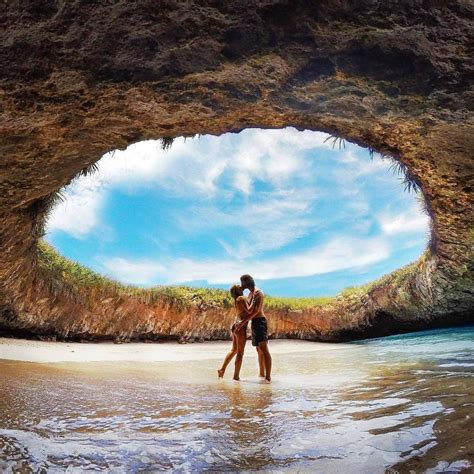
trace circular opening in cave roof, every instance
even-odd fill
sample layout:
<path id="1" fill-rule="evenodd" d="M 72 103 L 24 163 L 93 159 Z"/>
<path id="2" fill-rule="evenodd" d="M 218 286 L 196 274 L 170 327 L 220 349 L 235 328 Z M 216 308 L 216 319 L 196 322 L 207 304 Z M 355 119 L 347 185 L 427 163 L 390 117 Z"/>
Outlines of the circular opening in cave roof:
<path id="1" fill-rule="evenodd" d="M 402 171 L 392 160 L 321 132 L 280 129 L 247 129 L 237 134 L 228 133 L 218 137 L 208 135 L 185 139 L 145 141 L 106 154 L 99 162 L 62 191 L 63 199 L 52 211 L 48 219 L 46 239 L 64 255 L 101 273 L 123 282 L 143 286 L 165 284 L 228 288 L 243 273 L 252 273 L 266 292 L 278 296 L 309 296 L 334 295 L 346 287 L 364 284 L 416 259 L 425 249 L 429 231 L 429 218 L 423 211 L 422 194 L 405 192 Z"/>

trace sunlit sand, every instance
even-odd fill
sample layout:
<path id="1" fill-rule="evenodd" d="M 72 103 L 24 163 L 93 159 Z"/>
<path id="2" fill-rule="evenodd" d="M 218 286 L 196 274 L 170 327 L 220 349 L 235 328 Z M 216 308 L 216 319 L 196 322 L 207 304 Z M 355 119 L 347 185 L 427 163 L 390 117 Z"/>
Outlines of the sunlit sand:
<path id="1" fill-rule="evenodd" d="M 221 360 L 231 347 L 231 341 L 222 341 L 187 344 L 179 344 L 175 342 L 151 343 L 131 343 L 125 344 L 103 343 L 69 343 L 34 341 L 30 341 L 18 339 L 0 338 L 0 359 L 33 362 L 51 363 L 58 362 L 109 362 L 116 361 L 145 362 L 204 360 Z M 352 346 L 345 344 L 334 344 L 305 341 L 285 340 L 270 341 L 272 354 L 280 354 L 339 350 Z M 248 340 L 246 351 L 246 357 L 255 357 L 255 351 Z"/>

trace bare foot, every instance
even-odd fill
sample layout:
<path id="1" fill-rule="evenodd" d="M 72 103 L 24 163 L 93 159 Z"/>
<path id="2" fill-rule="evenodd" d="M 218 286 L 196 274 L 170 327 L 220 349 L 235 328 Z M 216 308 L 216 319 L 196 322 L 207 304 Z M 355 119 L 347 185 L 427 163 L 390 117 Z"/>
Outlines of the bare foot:
<path id="1" fill-rule="evenodd" d="M 265 377 L 262 381 L 261 379 L 261 383 L 264 384 L 271 384 L 271 378 L 270 380 L 266 378 Z"/>
<path id="2" fill-rule="evenodd" d="M 233 377 L 233 380 L 238 381 L 240 381 L 240 378 L 238 377 Z"/>
<path id="3" fill-rule="evenodd" d="M 261 379 L 265 379 L 265 376 L 263 375 L 259 375 L 260 380 Z"/>
<path id="4" fill-rule="evenodd" d="M 217 370 L 218 374 L 218 378 L 223 378 L 224 374 L 224 370 L 220 369 Z"/>

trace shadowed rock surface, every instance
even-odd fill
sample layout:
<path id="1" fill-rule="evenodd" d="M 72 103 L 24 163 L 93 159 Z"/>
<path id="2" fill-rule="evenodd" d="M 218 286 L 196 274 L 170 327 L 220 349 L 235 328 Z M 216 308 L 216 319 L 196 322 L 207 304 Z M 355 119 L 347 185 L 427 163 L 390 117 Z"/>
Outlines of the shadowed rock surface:
<path id="1" fill-rule="evenodd" d="M 209 133 L 216 135 L 249 127 L 273 128 L 286 126 L 323 131 L 395 157 L 406 169 L 410 181 L 421 187 L 432 221 L 431 242 L 426 254 L 407 271 L 398 272 L 360 294 L 340 298 L 327 306 L 299 312 L 279 311 L 268 314 L 274 336 L 338 341 L 439 326 L 473 322 L 473 175 L 472 152 L 474 143 L 472 39 L 474 7 L 471 1 L 296 1 L 124 1 L 101 5 L 84 1 L 57 1 L 6 2 L 1 11 L 0 208 L 0 326 L 5 334 L 33 335 L 46 334 L 65 338 L 196 337 L 208 339 L 226 337 L 232 317 L 232 309 L 159 300 L 151 303 L 117 290 L 74 285 L 57 272 L 45 272 L 38 258 L 37 243 L 42 234 L 45 216 L 53 201 L 54 193 L 107 152 L 141 140 Z"/>

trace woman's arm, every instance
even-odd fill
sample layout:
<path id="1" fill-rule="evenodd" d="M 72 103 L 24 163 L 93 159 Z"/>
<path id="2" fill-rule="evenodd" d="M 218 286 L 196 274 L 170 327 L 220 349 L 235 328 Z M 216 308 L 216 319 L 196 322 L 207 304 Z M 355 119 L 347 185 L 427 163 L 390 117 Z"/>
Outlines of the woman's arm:
<path id="1" fill-rule="evenodd" d="M 236 302 L 238 306 L 239 313 L 244 311 L 247 315 L 251 315 L 252 309 L 251 305 L 249 305 L 247 298 L 243 296 L 239 296 L 236 300 Z"/>
<path id="2" fill-rule="evenodd" d="M 263 295 L 261 291 L 257 291 L 253 297 L 252 303 L 249 307 L 247 304 L 246 318 L 239 323 L 236 328 L 238 331 L 245 324 L 256 317 L 256 316 L 260 314 L 263 308 Z"/>

